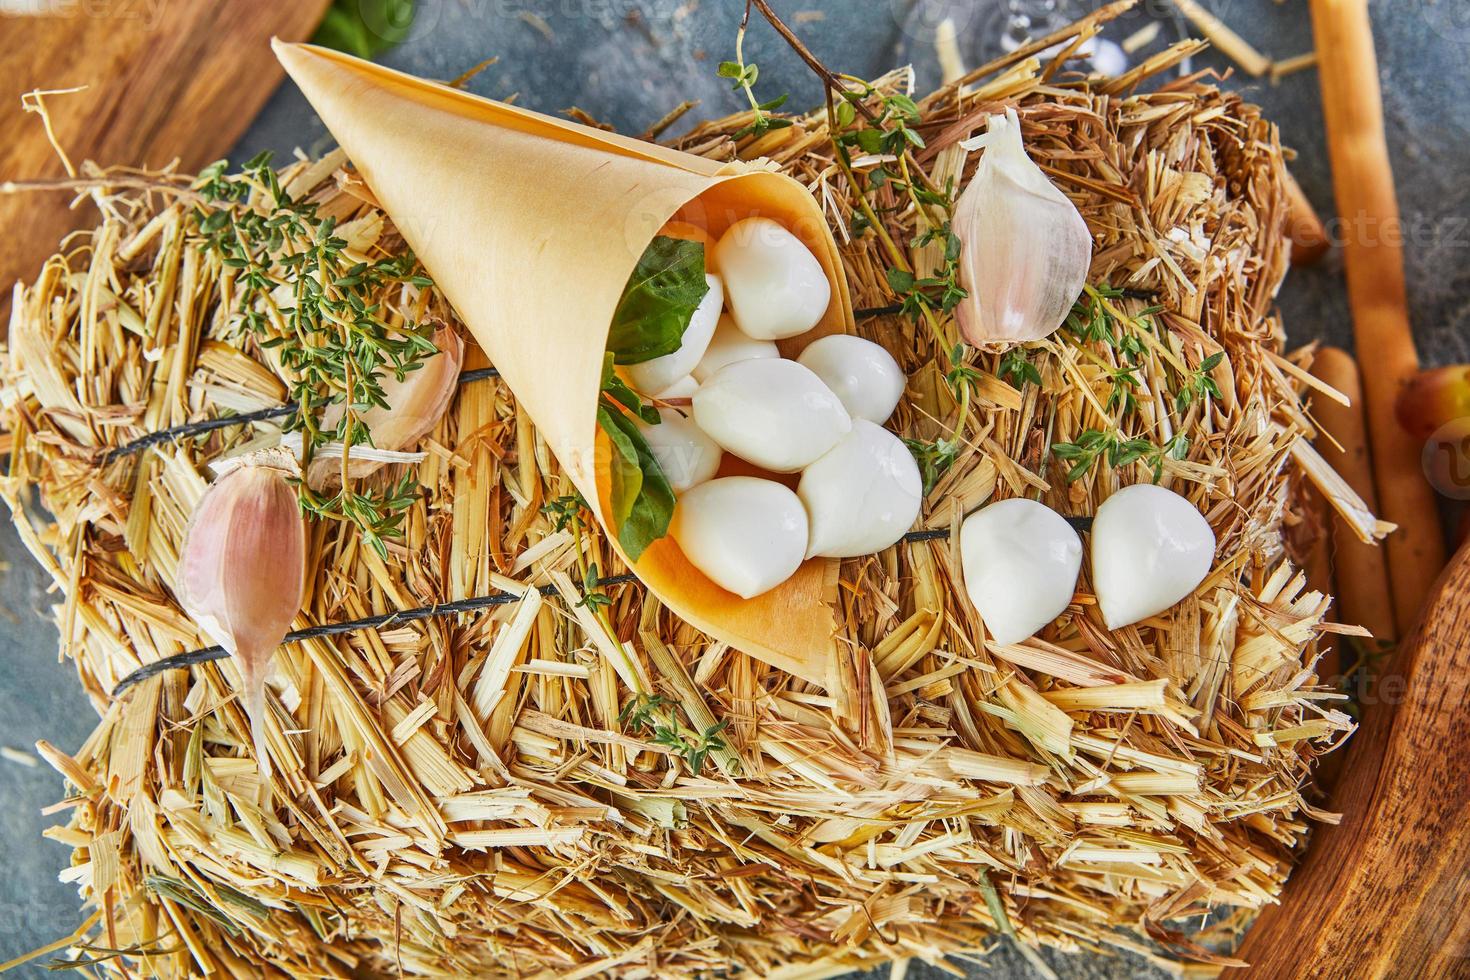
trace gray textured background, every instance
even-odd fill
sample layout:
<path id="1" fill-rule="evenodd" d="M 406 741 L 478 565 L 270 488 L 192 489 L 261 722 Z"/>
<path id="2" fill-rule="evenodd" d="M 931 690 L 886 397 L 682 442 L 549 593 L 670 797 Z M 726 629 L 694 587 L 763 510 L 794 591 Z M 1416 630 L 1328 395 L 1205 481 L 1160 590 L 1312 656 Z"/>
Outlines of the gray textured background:
<path id="1" fill-rule="evenodd" d="M 742 107 L 714 67 L 731 55 L 742 3 L 731 0 L 424 0 L 410 38 L 380 60 L 420 75 L 450 79 L 487 56 L 501 60 L 472 81 L 471 90 L 552 113 L 574 105 L 629 132 L 640 132 L 685 97 L 702 101 L 689 120 L 722 114 Z M 1379 0 L 1371 4 L 1376 20 L 1389 137 L 1403 214 L 1412 312 L 1422 354 L 1432 364 L 1470 360 L 1470 139 L 1470 81 L 1470 4 L 1463 0 Z M 95 716 L 77 687 L 70 664 L 58 664 L 46 585 L 6 523 L 0 530 L 0 745 L 27 749 L 39 738 L 74 751 L 93 728 Z M 936 81 L 927 22 L 938 5 L 957 11 L 967 58 L 974 65 L 1000 0 L 849 0 L 776 0 L 818 56 L 838 69 L 869 78 L 905 61 L 917 65 L 921 91 Z M 76 892 L 55 879 L 68 858 L 65 848 L 40 839 L 41 808 L 61 796 L 61 780 L 46 767 L 30 768 L 0 760 L 0 961 L 69 932 L 79 919 Z M 1294 172 L 1325 218 L 1333 203 L 1314 71 L 1305 71 L 1274 84 L 1241 77 L 1225 83 L 1246 90 L 1280 125 L 1284 142 L 1301 152 Z M 1279 297 L 1292 341 L 1323 337 L 1347 344 L 1351 334 L 1339 259 L 1334 255 L 1314 269 L 1294 271 Z M 1207 4 L 1267 54 L 1283 59 L 1310 49 L 1312 38 L 1303 0 L 1207 0 Z M 317 152 L 329 144 L 324 129 L 289 83 L 278 91 L 236 151 L 240 160 L 263 148 Z M 814 104 L 821 94 L 812 76 L 764 24 L 752 26 L 746 56 L 761 66 L 760 95 L 791 93 L 793 105 Z M 1047 956 L 1063 978 L 1164 976 L 1138 960 Z M 1142 0 L 1142 9 L 1110 32 L 1119 39 L 1170 8 L 1166 0 Z M 1017 956 L 1003 949 L 987 962 L 1001 976 L 1029 975 Z M 1210 54 L 1201 63 L 1225 70 L 1227 63 Z M 918 966 L 910 976 L 941 975 Z M 1172 37 L 1176 22 L 1167 19 L 1164 38 Z"/>

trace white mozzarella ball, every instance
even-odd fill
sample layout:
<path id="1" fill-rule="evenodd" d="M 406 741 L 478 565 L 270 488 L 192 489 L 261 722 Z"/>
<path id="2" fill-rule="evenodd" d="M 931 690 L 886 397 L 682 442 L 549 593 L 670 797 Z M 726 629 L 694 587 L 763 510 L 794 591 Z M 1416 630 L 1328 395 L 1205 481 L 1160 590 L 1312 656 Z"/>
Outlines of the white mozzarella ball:
<path id="1" fill-rule="evenodd" d="M 693 394 L 699 389 L 699 382 L 691 375 L 686 375 L 665 389 L 652 393 L 650 397 L 666 401 L 692 398 Z"/>
<path id="2" fill-rule="evenodd" d="M 705 279 L 709 287 L 704 297 L 694 311 L 684 332 L 680 347 L 674 352 L 646 361 L 625 366 L 629 381 L 634 388 L 643 393 L 653 395 L 661 392 L 690 374 L 704 355 L 713 336 L 724 301 L 724 291 L 720 277 L 706 273 Z"/>
<path id="3" fill-rule="evenodd" d="M 702 382 L 725 365 L 743 360 L 762 358 L 776 358 L 781 355 L 774 341 L 753 339 L 742 333 L 729 314 L 721 314 L 716 329 L 703 357 L 692 373 L 697 382 Z"/>
<path id="4" fill-rule="evenodd" d="M 891 416 L 905 388 L 907 378 L 892 355 L 880 345 L 856 336 L 838 334 L 823 337 L 809 344 L 798 358 L 798 362 L 809 368 L 835 392 L 854 419 L 863 419 L 881 425 Z"/>
<path id="5" fill-rule="evenodd" d="M 807 555 L 840 558 L 877 553 L 897 542 L 917 520 L 922 500 L 922 479 L 913 455 L 901 440 L 883 427 L 862 419 L 856 419 L 850 432 L 834 447 L 804 470 L 797 491 L 807 511 L 810 531 Z"/>
<path id="6" fill-rule="evenodd" d="M 1017 498 L 991 504 L 966 518 L 959 533 L 965 589 L 997 645 L 1009 645 L 1026 640 L 1061 614 L 1072 600 L 1081 565 L 1083 547 L 1075 530 L 1058 513 L 1035 501 Z"/>
<path id="7" fill-rule="evenodd" d="M 1152 484 L 1138 484 L 1116 491 L 1099 506 L 1091 528 L 1092 579 L 1107 628 L 1118 629 L 1163 612 L 1193 592 L 1209 573 L 1217 543 L 1210 525 L 1189 500 L 1169 490 Z"/>
<path id="8" fill-rule="evenodd" d="M 780 358 L 745 360 L 726 365 L 707 379 L 693 397 L 693 416 L 698 426 L 728 452 L 769 471 L 785 473 L 801 470 L 832 448 L 851 429 L 851 420 L 838 398 L 815 374 L 795 361 Z"/>
<path id="9" fill-rule="evenodd" d="M 754 477 L 725 477 L 702 483 L 680 496 L 669 531 L 690 562 L 723 589 L 747 599 L 765 592 L 788 579 L 797 569 L 805 556 L 808 533 L 807 517 L 798 496 L 786 487 L 773 481 Z"/>
<path id="10" fill-rule="evenodd" d="M 727 301 L 737 325 L 747 335 L 757 339 L 776 340 L 804 333 L 822 320 L 831 298 L 831 285 L 819 261 L 797 237 L 773 219 L 757 217 L 735 222 L 720 238 L 713 251 L 713 264 L 724 281 Z"/>
<path id="11" fill-rule="evenodd" d="M 672 409 L 659 409 L 661 424 L 651 425 L 640 420 L 637 424 L 655 458 L 673 490 L 681 493 L 713 478 L 724 455 L 719 446 L 704 433 L 690 420 Z"/>

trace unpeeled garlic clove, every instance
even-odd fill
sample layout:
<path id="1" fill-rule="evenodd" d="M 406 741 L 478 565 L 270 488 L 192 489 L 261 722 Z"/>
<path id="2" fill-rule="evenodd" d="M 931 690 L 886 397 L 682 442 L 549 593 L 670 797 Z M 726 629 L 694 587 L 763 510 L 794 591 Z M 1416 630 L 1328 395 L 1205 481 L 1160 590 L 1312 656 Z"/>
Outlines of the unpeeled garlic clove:
<path id="1" fill-rule="evenodd" d="M 720 587 L 748 600 L 784 582 L 796 571 L 804 557 L 808 536 L 807 515 L 798 496 L 780 483 L 755 477 L 725 477 L 702 483 L 680 496 L 669 531 L 690 562 Z"/>
<path id="2" fill-rule="evenodd" d="M 906 376 L 892 355 L 880 345 L 859 337 L 841 333 L 820 338 L 808 345 L 796 360 L 813 371 L 838 396 L 853 419 L 865 419 L 881 426 L 892 414 L 905 389 Z"/>
<path id="3" fill-rule="evenodd" d="M 1116 491 L 1099 506 L 1091 528 L 1092 580 L 1107 628 L 1118 629 L 1163 612 L 1193 592 L 1210 571 L 1217 541 L 1209 524 L 1189 500 L 1169 490 L 1152 484 L 1138 484 Z"/>
<path id="4" fill-rule="evenodd" d="M 922 501 L 922 479 L 913 455 L 900 439 L 882 427 L 863 419 L 856 419 L 850 432 L 834 447 L 803 471 L 797 493 L 807 511 L 810 530 L 806 556 L 845 558 L 877 553 L 896 543 L 916 521 Z"/>
<path id="5" fill-rule="evenodd" d="M 956 203 L 951 226 L 961 243 L 959 282 L 968 294 L 955 309 L 964 338 L 972 344 L 1035 341 L 1050 335 L 1062 324 L 1081 292 L 1091 263 L 1092 237 L 1077 208 L 1025 153 L 1018 116 L 1009 108 L 1005 116 L 991 115 L 988 133 L 962 143 L 966 149 L 985 148 L 979 166 Z"/>
<path id="6" fill-rule="evenodd" d="M 400 380 L 386 368 L 379 380 L 388 409 L 376 405 L 357 417 L 371 435 L 373 448 L 387 452 L 396 452 L 412 448 L 437 425 L 456 395 L 464 354 L 464 342 L 452 328 L 442 324 L 434 334 L 435 353 L 423 359 L 419 368 L 409 372 Z M 308 471 L 308 484 L 317 489 L 340 481 L 340 453 L 331 458 L 314 459 Z M 385 464 L 380 460 L 359 457 L 352 451 L 349 463 L 349 477 L 355 479 L 369 475 Z M 323 412 L 322 429 L 329 432 L 337 427 L 344 414 L 342 405 L 334 405 Z"/>
<path id="7" fill-rule="evenodd" d="M 966 518 L 959 532 L 965 590 L 997 645 L 1010 645 L 1028 639 L 1062 613 L 1072 599 L 1081 565 L 1082 545 L 1077 533 L 1058 513 L 1038 502 L 1016 497 L 989 505 Z"/>
<path id="8" fill-rule="evenodd" d="M 851 420 L 839 399 L 813 372 L 794 361 L 779 358 L 746 360 L 728 364 L 708 378 L 692 398 L 695 423 L 726 451 L 772 472 L 795 472 L 814 462 L 851 429 Z"/>
<path id="9" fill-rule="evenodd" d="M 179 559 L 177 593 L 184 610 L 217 643 L 231 654 L 243 681 L 242 699 L 251 725 L 252 738 L 262 777 L 271 771 L 264 738 L 265 684 L 274 650 L 281 644 L 302 604 L 306 539 L 305 525 L 296 490 L 289 481 L 296 471 L 290 456 L 277 450 L 248 458 L 216 479 L 204 493 L 189 522 Z"/>
<path id="10" fill-rule="evenodd" d="M 761 358 L 776 358 L 781 355 L 774 341 L 754 339 L 742 333 L 729 314 L 722 314 L 710 343 L 702 359 L 693 371 L 693 377 L 701 383 L 725 365 L 743 360 Z"/>
<path id="11" fill-rule="evenodd" d="M 683 333 L 680 347 L 673 352 L 647 361 L 626 365 L 624 369 L 632 386 L 640 392 L 656 396 L 690 374 L 704 355 L 714 333 L 724 302 L 724 289 L 718 276 L 706 274 L 707 292 L 694 311 Z"/>
<path id="12" fill-rule="evenodd" d="M 681 493 L 713 478 L 718 470 L 723 454 L 721 448 L 693 422 L 674 410 L 665 408 L 659 410 L 661 421 L 659 425 L 651 425 L 640 420 L 637 424 L 672 489 Z"/>
<path id="13" fill-rule="evenodd" d="M 831 285 L 819 261 L 799 238 L 771 218 L 753 217 L 732 224 L 719 239 L 712 254 L 712 262 L 725 282 L 726 298 L 736 324 L 746 334 L 754 339 L 777 340 L 802 334 L 820 322 L 831 300 Z"/>

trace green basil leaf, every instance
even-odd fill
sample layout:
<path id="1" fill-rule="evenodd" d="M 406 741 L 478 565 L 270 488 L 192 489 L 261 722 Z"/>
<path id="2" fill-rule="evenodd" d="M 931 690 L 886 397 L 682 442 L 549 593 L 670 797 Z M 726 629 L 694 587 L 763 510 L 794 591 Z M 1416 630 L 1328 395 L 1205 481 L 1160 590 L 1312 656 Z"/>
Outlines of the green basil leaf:
<path id="1" fill-rule="evenodd" d="M 656 407 L 644 403 L 639 395 L 617 375 L 614 365 L 614 355 L 609 351 L 605 356 L 602 380 L 602 390 L 604 394 L 637 415 L 644 421 L 652 425 L 661 424 L 661 417 Z"/>
<path id="2" fill-rule="evenodd" d="M 666 477 L 634 420 L 607 400 L 598 407 L 598 422 L 612 444 L 610 501 L 614 526 L 620 543 L 631 560 L 637 561 L 652 542 L 666 535 L 674 510 L 675 495 Z"/>
<path id="3" fill-rule="evenodd" d="M 705 276 L 704 245 L 698 242 L 659 236 L 654 238 L 639 260 L 614 313 L 607 346 L 618 364 L 639 363 L 677 351 L 693 314 L 709 289 Z"/>
<path id="4" fill-rule="evenodd" d="M 335 0 L 326 12 L 313 38 L 312 42 L 363 58 L 368 58 L 406 39 L 410 33 L 416 10 L 415 0 Z"/>

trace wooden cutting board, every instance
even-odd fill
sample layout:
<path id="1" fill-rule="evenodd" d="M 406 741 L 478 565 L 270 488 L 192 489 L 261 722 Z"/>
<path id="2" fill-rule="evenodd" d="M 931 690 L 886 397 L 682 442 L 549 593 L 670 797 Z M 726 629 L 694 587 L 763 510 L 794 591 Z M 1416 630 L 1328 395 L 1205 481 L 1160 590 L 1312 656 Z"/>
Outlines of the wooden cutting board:
<path id="1" fill-rule="evenodd" d="M 1380 676 L 1376 704 L 1371 706 L 1362 729 L 1352 737 L 1330 808 L 1344 815 L 1340 826 L 1318 826 L 1278 905 L 1268 907 L 1252 927 L 1237 957 L 1253 965 L 1246 975 L 1267 980 L 1303 980 L 1320 977 L 1367 978 L 1470 977 L 1470 727 L 1470 549 L 1463 547 L 1434 589 L 1421 622 Z"/>
<path id="2" fill-rule="evenodd" d="M 284 76 L 267 43 L 272 35 L 296 41 L 312 34 L 329 0 L 113 0 L 107 3 L 64 3 L 57 14 L 41 16 L 0 15 L 0 167 L 0 182 L 66 177 L 65 170 L 48 141 L 40 118 L 21 109 L 21 95 L 34 89 L 51 90 L 87 86 L 86 92 L 45 98 L 57 140 L 76 166 L 89 158 L 100 164 L 160 167 L 177 158 L 189 173 L 227 153 Z M 7 308 L 13 282 L 31 278 L 69 229 L 96 225 L 97 214 L 89 202 L 70 211 L 71 192 L 29 191 L 0 197 L 0 312 Z"/>

